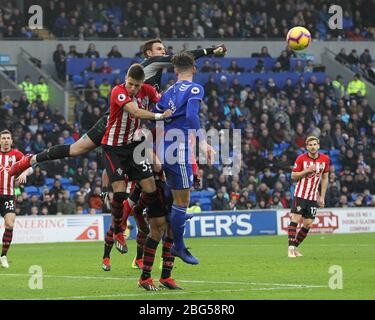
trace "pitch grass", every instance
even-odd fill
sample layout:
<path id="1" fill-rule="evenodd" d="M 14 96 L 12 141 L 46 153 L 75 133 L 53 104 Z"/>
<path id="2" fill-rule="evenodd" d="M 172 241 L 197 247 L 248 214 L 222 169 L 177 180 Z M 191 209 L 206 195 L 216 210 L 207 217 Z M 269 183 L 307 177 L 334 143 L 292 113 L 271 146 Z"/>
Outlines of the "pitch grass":
<path id="1" fill-rule="evenodd" d="M 287 238 L 283 236 L 269 236 L 230 238 L 200 238 L 186 240 L 192 251 L 200 260 L 200 264 L 196 266 L 187 265 L 177 258 L 173 276 L 185 290 L 179 291 L 163 290 L 156 292 L 148 292 L 136 286 L 141 271 L 130 268 L 135 251 L 135 241 L 128 241 L 129 253 L 121 256 L 114 248 L 111 259 L 112 271 L 106 272 L 101 270 L 102 243 L 64 243 L 21 245 L 12 245 L 9 255 L 10 269 L 0 269 L 0 299 L 135 299 L 139 300 L 152 299 L 176 299 L 180 300 L 195 299 L 201 300 L 242 299 L 375 299 L 375 232 L 365 234 L 310 235 L 301 247 L 304 257 L 287 259 Z M 43 271 L 43 290 L 33 290 L 29 289 L 29 268 L 33 265 L 41 266 Z M 334 265 L 342 267 L 343 276 L 343 289 L 329 289 L 329 280 L 334 274 L 329 274 L 329 268 Z M 161 271 L 159 267 L 160 248 L 153 273 L 154 279 L 159 279 Z"/>

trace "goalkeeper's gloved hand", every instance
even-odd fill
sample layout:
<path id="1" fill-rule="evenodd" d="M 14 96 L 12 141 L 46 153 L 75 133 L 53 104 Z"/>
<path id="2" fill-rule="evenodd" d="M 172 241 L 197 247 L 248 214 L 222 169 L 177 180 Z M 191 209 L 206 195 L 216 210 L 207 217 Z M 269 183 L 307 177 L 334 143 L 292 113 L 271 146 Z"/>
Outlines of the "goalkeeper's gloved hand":
<path id="1" fill-rule="evenodd" d="M 214 56 L 221 57 L 225 55 L 227 51 L 227 49 L 225 45 L 224 44 L 220 44 L 216 46 L 215 46 L 213 51 L 214 55 Z"/>

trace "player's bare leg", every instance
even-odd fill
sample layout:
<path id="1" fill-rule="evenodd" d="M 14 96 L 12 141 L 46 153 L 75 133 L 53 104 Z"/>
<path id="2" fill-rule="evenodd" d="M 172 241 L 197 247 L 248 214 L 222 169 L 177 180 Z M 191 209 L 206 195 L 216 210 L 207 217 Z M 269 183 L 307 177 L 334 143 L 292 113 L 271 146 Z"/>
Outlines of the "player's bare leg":
<path id="1" fill-rule="evenodd" d="M 307 236 L 308 233 L 311 227 L 314 220 L 312 219 L 304 218 L 304 224 L 302 228 L 299 231 L 296 237 L 295 244 L 295 250 L 294 248 L 295 255 L 296 257 L 300 257 L 303 256 L 300 252 L 297 247 L 300 245 Z"/>
<path id="2" fill-rule="evenodd" d="M 9 264 L 7 258 L 7 254 L 12 241 L 13 235 L 14 224 L 16 216 L 15 213 L 8 213 L 4 215 L 5 230 L 3 235 L 2 244 L 2 250 L 0 259 L 0 263 L 3 268 L 9 268 Z"/>
<path id="3" fill-rule="evenodd" d="M 84 154 L 93 150 L 98 147 L 85 133 L 79 140 L 74 143 L 70 145 L 60 145 L 54 146 L 45 151 L 35 155 L 28 155 L 23 158 L 19 161 L 14 164 L 9 171 L 10 176 L 17 175 L 33 165 L 47 161 L 51 160 L 62 159 L 66 157 L 75 157 Z"/>
<path id="4" fill-rule="evenodd" d="M 289 243 L 288 250 L 288 257 L 291 258 L 295 258 L 296 256 L 295 251 L 296 247 L 296 243 L 297 227 L 303 215 L 299 214 L 292 213 L 291 216 L 291 221 L 288 227 L 288 239 Z"/>

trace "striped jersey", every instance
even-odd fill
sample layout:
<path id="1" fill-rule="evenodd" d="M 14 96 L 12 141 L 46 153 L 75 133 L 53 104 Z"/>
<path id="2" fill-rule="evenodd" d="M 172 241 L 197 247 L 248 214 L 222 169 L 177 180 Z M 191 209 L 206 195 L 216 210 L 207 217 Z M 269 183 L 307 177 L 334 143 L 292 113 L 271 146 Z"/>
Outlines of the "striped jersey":
<path id="1" fill-rule="evenodd" d="M 151 85 L 145 84 L 142 85 L 140 90 L 134 97 L 130 97 L 124 83 L 113 88 L 110 99 L 110 113 L 105 133 L 102 139 L 102 144 L 113 146 L 121 146 L 130 144 L 136 141 L 136 132 L 140 125 L 140 120 L 124 110 L 125 105 L 133 101 L 142 109 L 149 110 L 151 103 L 155 103 L 159 101 L 159 95 L 155 89 Z"/>
<path id="2" fill-rule="evenodd" d="M 20 160 L 24 156 L 22 152 L 17 149 L 11 149 L 7 152 L 0 151 L 0 195 L 14 195 L 14 182 L 15 176 L 9 176 L 8 172 L 14 163 Z"/>
<path id="3" fill-rule="evenodd" d="M 316 166 L 316 171 L 309 174 L 304 177 L 299 179 L 295 188 L 294 197 L 302 198 L 306 200 L 317 201 L 319 191 L 318 190 L 322 175 L 323 174 L 329 171 L 330 160 L 328 156 L 321 154 L 315 159 L 309 157 L 307 153 L 299 156 L 296 160 L 294 166 L 293 172 L 300 172 L 315 164 Z"/>

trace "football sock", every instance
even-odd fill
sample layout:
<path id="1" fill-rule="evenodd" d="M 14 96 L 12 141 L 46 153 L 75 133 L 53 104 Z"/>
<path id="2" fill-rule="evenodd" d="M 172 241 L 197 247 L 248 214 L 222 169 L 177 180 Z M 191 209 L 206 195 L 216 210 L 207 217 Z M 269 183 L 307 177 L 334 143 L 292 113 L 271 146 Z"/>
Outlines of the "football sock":
<path id="1" fill-rule="evenodd" d="M 298 233 L 296 239 L 295 246 L 298 247 L 298 245 L 302 243 L 305 238 L 306 238 L 309 231 L 309 229 L 302 227 Z"/>
<path id="2" fill-rule="evenodd" d="M 296 232 L 297 226 L 298 224 L 294 222 L 290 222 L 289 226 L 288 227 L 288 234 L 289 246 L 295 246 L 295 242 Z"/>
<path id="3" fill-rule="evenodd" d="M 1 256 L 6 256 L 10 246 L 12 240 L 13 234 L 13 229 L 10 229 L 6 228 L 3 235 L 2 242 L 2 251 Z"/>
<path id="4" fill-rule="evenodd" d="M 146 240 L 144 248 L 143 263 L 143 269 L 141 277 L 142 280 L 145 280 L 151 277 L 151 273 L 155 257 L 156 250 L 159 242 L 156 241 L 149 237 Z"/>
<path id="5" fill-rule="evenodd" d="M 171 254 L 170 250 L 173 244 L 173 239 L 166 237 L 165 237 L 163 241 L 163 247 L 162 256 L 163 262 L 162 269 L 162 273 L 161 277 L 164 279 L 170 277 L 172 269 L 173 269 L 174 261 L 175 257 Z"/>
<path id="6" fill-rule="evenodd" d="M 110 258 L 110 253 L 112 249 L 114 242 L 113 238 L 113 234 L 114 230 L 112 226 L 111 226 L 107 232 L 106 235 L 105 239 L 104 252 L 103 259 L 106 258 Z"/>
<path id="7" fill-rule="evenodd" d="M 113 198 L 111 206 L 111 213 L 113 217 L 114 227 L 114 233 L 117 234 L 122 231 L 121 225 L 123 213 L 123 202 L 126 198 L 126 196 L 127 196 L 125 192 L 115 192 Z"/>
<path id="8" fill-rule="evenodd" d="M 171 228 L 173 233 L 174 245 L 177 250 L 180 250 L 185 248 L 183 237 L 185 229 L 186 219 L 185 217 L 186 213 L 186 207 L 181 207 L 177 205 L 173 204 L 172 207 L 170 220 Z"/>
<path id="9" fill-rule="evenodd" d="M 138 230 L 136 238 L 137 246 L 137 251 L 136 260 L 142 259 L 144 251 L 144 246 L 147 238 L 147 234 L 146 234 L 140 230 Z"/>

